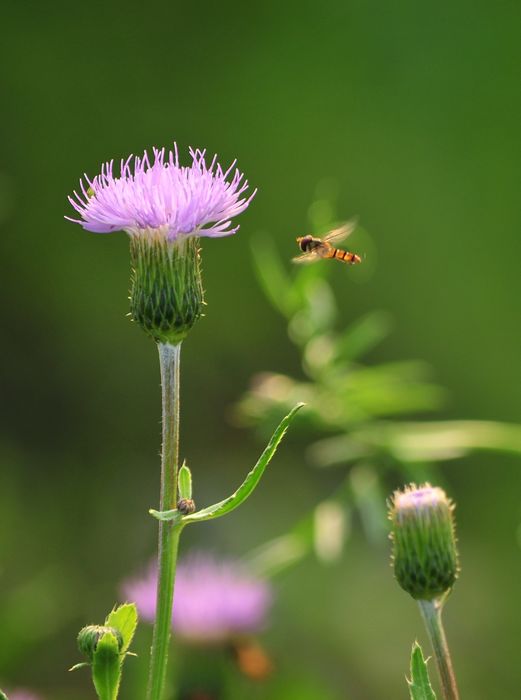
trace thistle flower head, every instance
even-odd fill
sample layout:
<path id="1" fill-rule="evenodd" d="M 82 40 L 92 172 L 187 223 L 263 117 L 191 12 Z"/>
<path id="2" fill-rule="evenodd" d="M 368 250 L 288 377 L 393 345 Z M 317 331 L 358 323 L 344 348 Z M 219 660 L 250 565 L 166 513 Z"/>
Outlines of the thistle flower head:
<path id="1" fill-rule="evenodd" d="M 130 235 L 132 269 L 131 316 L 157 343 L 177 344 L 182 341 L 202 313 L 203 298 L 198 241 L 200 236 L 219 237 L 234 234 L 240 226 L 233 226 L 232 219 L 247 208 L 255 192 L 246 197 L 248 183 L 233 162 L 225 172 L 215 157 L 207 165 L 204 151 L 190 149 L 192 163 L 188 166 L 180 166 L 176 144 L 172 152 L 154 148 L 152 161 L 145 150 L 142 157 L 130 157 L 120 163 L 119 174 L 115 175 L 113 160 L 104 164 L 99 175 L 90 180 L 86 174 L 80 182 L 80 192 L 75 191 L 68 199 L 81 218 L 67 218 L 90 231 L 102 233 L 124 230 Z"/>
<path id="2" fill-rule="evenodd" d="M 449 591 L 457 578 L 458 570 L 458 559 L 454 532 L 453 505 L 441 488 L 430 486 L 428 483 L 418 487 L 413 484 L 400 491 L 395 492 L 390 504 L 390 519 L 392 523 L 393 559 L 394 572 L 399 585 L 415 599 L 431 600 L 440 596 Z"/>
<path id="3" fill-rule="evenodd" d="M 212 643 L 225 641 L 242 634 L 259 631 L 265 623 L 272 598 L 271 589 L 265 581 L 255 578 L 236 562 L 228 560 L 219 560 L 209 554 L 199 553 L 181 560 L 177 568 L 172 624 L 177 636 L 189 641 Z M 136 603 L 141 619 L 153 622 L 155 617 L 157 576 L 156 568 L 152 565 L 145 576 L 126 582 L 123 586 L 124 596 Z"/>
<path id="4" fill-rule="evenodd" d="M 171 242 L 187 235 L 218 237 L 234 234 L 240 227 L 232 225 L 232 218 L 245 210 L 256 192 L 247 197 L 248 183 L 233 162 L 225 172 L 218 163 L 216 155 L 207 166 L 204 150 L 190 150 L 192 161 L 191 166 L 180 166 L 177 147 L 174 143 L 174 150 L 166 153 L 164 149 L 154 148 L 152 163 L 147 152 L 141 157 L 129 157 L 121 162 L 118 175 L 114 175 L 114 161 L 106 162 L 101 169 L 101 173 L 91 180 L 86 174 L 80 182 L 81 192 L 74 191 L 69 201 L 81 218 L 68 220 L 81 224 L 88 231 L 103 233 L 124 230 L 131 235 L 155 235 L 160 234 Z"/>

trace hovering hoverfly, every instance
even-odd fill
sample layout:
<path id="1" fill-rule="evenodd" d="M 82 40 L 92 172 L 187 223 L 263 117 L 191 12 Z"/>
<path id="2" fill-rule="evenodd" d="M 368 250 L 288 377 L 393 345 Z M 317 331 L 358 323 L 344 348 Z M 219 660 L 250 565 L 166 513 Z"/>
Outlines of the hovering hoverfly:
<path id="1" fill-rule="evenodd" d="M 356 227 L 356 219 L 346 223 L 340 227 L 329 232 L 322 238 L 307 235 L 296 239 L 302 254 L 292 259 L 294 263 L 311 263 L 321 259 L 333 258 L 349 264 L 357 264 L 361 262 L 361 258 L 357 254 L 337 248 L 333 245 L 340 242 L 349 236 Z"/>

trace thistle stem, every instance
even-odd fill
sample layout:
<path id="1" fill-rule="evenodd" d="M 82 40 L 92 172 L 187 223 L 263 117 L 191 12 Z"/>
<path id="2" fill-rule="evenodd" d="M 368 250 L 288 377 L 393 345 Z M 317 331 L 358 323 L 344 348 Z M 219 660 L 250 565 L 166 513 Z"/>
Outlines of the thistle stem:
<path id="1" fill-rule="evenodd" d="M 428 632 L 429 637 L 433 648 L 442 688 L 443 694 L 445 700 L 459 700 L 459 695 L 448 646 L 442 622 L 441 616 L 443 604 L 439 598 L 434 600 L 418 600 L 419 607 Z"/>
<path id="2" fill-rule="evenodd" d="M 161 700 L 165 684 L 170 640 L 174 586 L 179 537 L 182 527 L 178 524 L 160 521 L 159 526 L 157 602 L 150 663 L 147 696 L 147 700 Z M 177 497 L 177 477 L 179 462 L 180 367 L 180 356 L 181 344 L 174 345 L 158 344 L 160 364 L 162 393 L 162 442 L 160 511 L 176 509 Z"/>

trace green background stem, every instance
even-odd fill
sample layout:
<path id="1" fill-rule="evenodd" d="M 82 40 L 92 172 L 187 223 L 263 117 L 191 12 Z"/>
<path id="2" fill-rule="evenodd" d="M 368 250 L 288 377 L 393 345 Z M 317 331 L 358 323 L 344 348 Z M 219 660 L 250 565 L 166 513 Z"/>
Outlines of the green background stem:
<path id="1" fill-rule="evenodd" d="M 159 521 L 157 606 L 151 651 L 147 696 L 147 700 L 161 700 L 165 684 L 170 640 L 174 585 L 179 537 L 183 525 Z M 179 419 L 180 397 L 180 355 L 181 345 L 158 344 L 159 351 L 162 393 L 162 442 L 160 510 L 175 509 L 177 500 L 177 475 L 179 463 Z"/>
<path id="2" fill-rule="evenodd" d="M 418 600 L 419 607 L 426 626 L 433 649 L 440 677 L 443 693 L 445 700 L 459 700 L 459 695 L 448 646 L 441 618 L 441 614 L 443 606 L 441 600 Z"/>

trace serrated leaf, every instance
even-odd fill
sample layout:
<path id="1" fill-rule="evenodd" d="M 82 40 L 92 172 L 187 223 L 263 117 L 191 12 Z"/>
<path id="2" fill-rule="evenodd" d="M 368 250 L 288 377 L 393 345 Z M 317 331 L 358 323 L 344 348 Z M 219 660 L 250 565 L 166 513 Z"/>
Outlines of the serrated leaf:
<path id="1" fill-rule="evenodd" d="M 410 670 L 412 679 L 408 681 L 410 696 L 411 700 L 436 700 L 429 678 L 426 660 L 424 658 L 420 645 L 416 641 L 412 648 Z"/>
<path id="2" fill-rule="evenodd" d="M 192 514 L 183 517 L 181 522 L 186 523 L 202 521 L 213 519 L 220 517 L 232 511 L 244 502 L 251 494 L 259 482 L 266 468 L 276 451 L 278 446 L 283 438 L 288 427 L 296 413 L 305 404 L 299 403 L 290 412 L 281 422 L 273 434 L 266 448 L 263 452 L 253 469 L 249 472 L 246 478 L 239 488 L 229 497 L 213 505 Z"/>
<path id="3" fill-rule="evenodd" d="M 123 645 L 121 649 L 121 654 L 125 654 L 129 647 L 135 632 L 137 626 L 138 618 L 137 609 L 135 603 L 125 603 L 112 610 L 110 614 L 106 617 L 105 625 L 117 629 L 121 634 L 123 641 Z"/>
<path id="4" fill-rule="evenodd" d="M 192 499 L 192 477 L 191 472 L 188 466 L 184 462 L 178 474 L 178 490 L 180 499 Z"/>
<path id="5" fill-rule="evenodd" d="M 121 676 L 121 660 L 119 647 L 117 638 L 111 633 L 107 631 L 99 640 L 95 651 L 93 655 L 92 670 L 92 675 L 93 681 L 99 700 L 116 700 Z"/>

